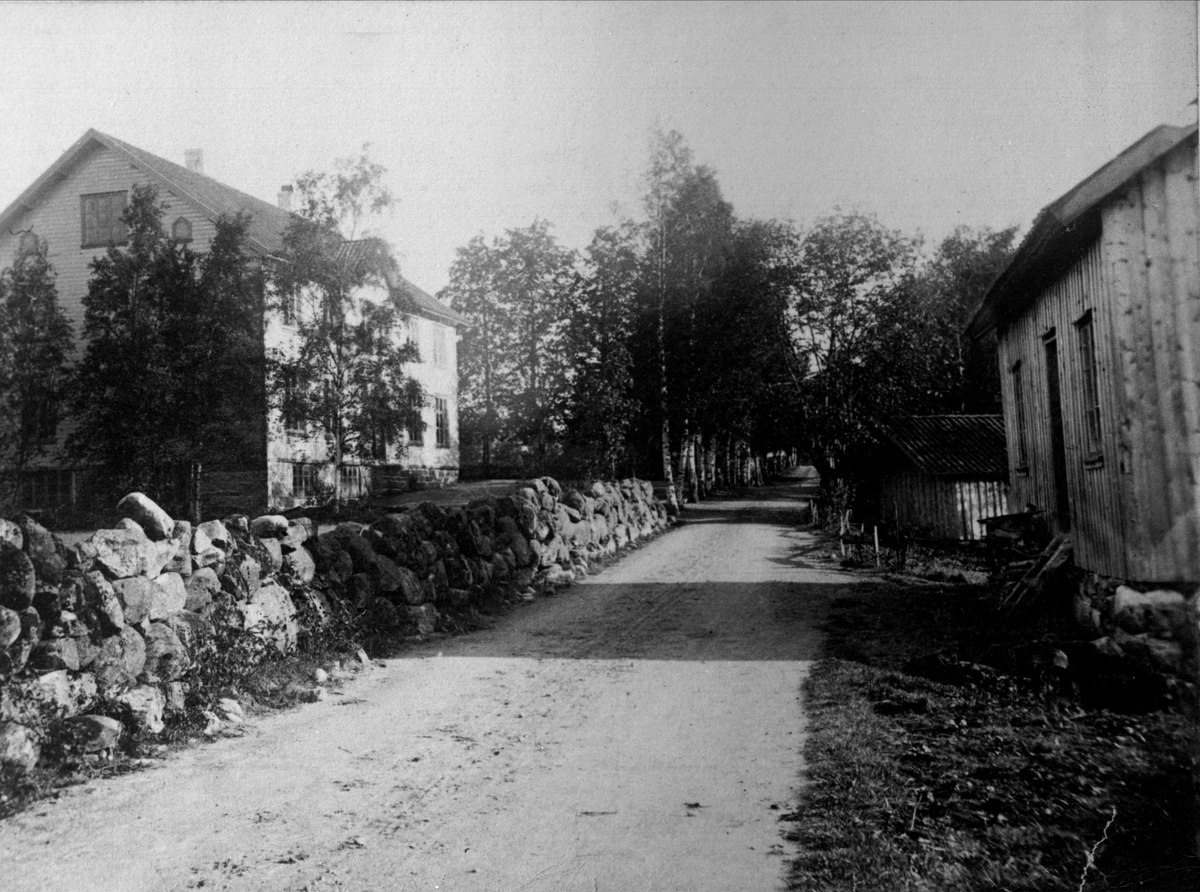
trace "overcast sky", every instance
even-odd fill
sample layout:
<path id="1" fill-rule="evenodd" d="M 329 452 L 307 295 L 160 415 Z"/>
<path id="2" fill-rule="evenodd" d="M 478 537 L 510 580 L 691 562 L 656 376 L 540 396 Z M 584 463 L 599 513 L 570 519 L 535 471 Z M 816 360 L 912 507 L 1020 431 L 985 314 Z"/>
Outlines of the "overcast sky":
<path id="1" fill-rule="evenodd" d="M 5 207 L 90 126 L 182 164 L 184 149 L 202 147 L 208 175 L 267 200 L 303 169 L 324 168 L 369 142 L 401 204 L 377 229 L 396 246 L 406 275 L 432 292 L 444 286 L 455 250 L 479 232 L 491 236 L 543 217 L 567 246 L 584 247 L 595 228 L 639 211 L 640 184 L 654 127 L 680 130 L 699 161 L 710 165 L 739 216 L 811 221 L 838 206 L 873 212 L 887 225 L 936 240 L 960 224 L 1027 227 L 1037 211 L 1158 123 L 1196 119 L 1197 59 L 1195 2 L 1126 3 L 411 3 L 204 3 L 60 4 L 0 2 L 0 207 Z"/>

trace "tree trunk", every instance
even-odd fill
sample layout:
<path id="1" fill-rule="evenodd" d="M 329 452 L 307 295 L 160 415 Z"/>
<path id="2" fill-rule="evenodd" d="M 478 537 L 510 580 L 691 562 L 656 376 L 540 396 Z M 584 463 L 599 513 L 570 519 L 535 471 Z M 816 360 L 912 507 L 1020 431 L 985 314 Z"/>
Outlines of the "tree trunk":
<path id="1" fill-rule="evenodd" d="M 664 297 L 660 295 L 657 333 L 659 357 L 660 386 L 659 397 L 661 420 L 661 447 L 664 479 L 666 483 L 668 512 L 673 516 L 678 515 L 680 506 L 676 495 L 671 457 L 670 429 L 668 411 L 667 367 L 665 348 L 665 338 Z"/>
<path id="2" fill-rule="evenodd" d="M 200 461 L 193 460 L 190 468 L 189 491 L 189 512 L 191 523 L 196 527 L 202 522 L 201 515 L 201 476 L 202 466 Z"/>

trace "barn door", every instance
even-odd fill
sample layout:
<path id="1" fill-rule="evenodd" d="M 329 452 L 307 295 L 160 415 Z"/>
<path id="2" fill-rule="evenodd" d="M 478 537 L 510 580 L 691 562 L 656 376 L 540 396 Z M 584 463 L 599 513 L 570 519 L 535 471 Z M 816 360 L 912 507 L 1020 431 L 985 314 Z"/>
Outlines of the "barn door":
<path id="1" fill-rule="evenodd" d="M 1058 532 L 1068 531 L 1071 527 L 1070 505 L 1067 484 L 1067 467 L 1056 335 L 1052 328 L 1044 339 L 1047 377 L 1048 401 L 1050 416 L 1053 485 L 1055 498 L 1056 527 Z"/>

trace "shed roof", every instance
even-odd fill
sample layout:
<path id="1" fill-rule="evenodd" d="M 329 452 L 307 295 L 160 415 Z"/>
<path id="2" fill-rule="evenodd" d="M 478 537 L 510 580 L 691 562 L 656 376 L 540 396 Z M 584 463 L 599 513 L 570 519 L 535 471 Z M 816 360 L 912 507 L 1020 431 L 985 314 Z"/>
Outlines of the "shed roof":
<path id="1" fill-rule="evenodd" d="M 920 470 L 931 475 L 977 476 L 1000 475 L 1007 473 L 1008 467 L 1003 419 L 1001 415 L 931 415 L 897 417 L 876 423 L 880 433 Z"/>
<path id="2" fill-rule="evenodd" d="M 94 129 L 90 129 L 9 206 L 0 212 L 0 227 L 11 225 L 23 210 L 33 207 L 39 196 L 98 146 L 107 148 L 123 156 L 157 182 L 161 188 L 189 201 L 213 221 L 223 215 L 234 216 L 243 212 L 250 217 L 247 238 L 253 250 L 267 256 L 277 255 L 282 249 L 284 231 L 296 215 L 274 204 L 257 198 L 186 167 L 172 162 Z M 400 275 L 396 282 L 388 284 L 404 286 L 412 297 L 418 312 L 452 325 L 464 325 L 467 320 Z"/>
<path id="3" fill-rule="evenodd" d="M 1099 211 L 1104 202 L 1145 169 L 1187 140 L 1196 141 L 1198 125 L 1177 126 L 1164 124 L 1152 130 L 1059 198 L 1040 211 L 1007 268 L 1001 274 L 977 307 L 968 325 L 967 332 L 973 338 L 981 337 L 1006 318 L 1012 318 L 1034 299 L 1048 281 L 1072 263 L 1099 233 Z"/>

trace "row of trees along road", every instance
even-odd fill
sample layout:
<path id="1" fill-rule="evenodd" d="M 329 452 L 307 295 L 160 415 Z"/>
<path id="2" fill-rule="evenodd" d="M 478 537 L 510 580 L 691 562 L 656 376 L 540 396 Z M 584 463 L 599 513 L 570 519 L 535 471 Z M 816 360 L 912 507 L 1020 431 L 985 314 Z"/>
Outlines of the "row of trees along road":
<path id="1" fill-rule="evenodd" d="M 869 214 L 835 212 L 802 229 L 786 221 L 740 219 L 723 196 L 715 171 L 697 163 L 678 132 L 655 134 L 644 180 L 642 217 L 599 229 L 582 253 L 567 250 L 555 240 L 545 219 L 492 238 L 477 236 L 458 251 L 441 298 L 470 319 L 460 349 L 460 426 L 465 466 L 476 462 L 482 474 L 553 471 L 567 475 L 632 473 L 664 478 L 692 501 L 719 481 L 746 479 L 749 459 L 773 453 L 805 455 L 832 481 L 861 444 L 871 441 L 871 419 L 894 414 L 998 411 L 999 392 L 993 344 L 969 344 L 962 334 L 970 312 L 1012 254 L 1015 230 L 960 229 L 927 252 L 920 238 L 890 230 Z"/>
<path id="2" fill-rule="evenodd" d="M 384 443 L 401 444 L 401 431 L 419 423 L 420 386 L 405 374 L 405 364 L 420 358 L 402 333 L 409 303 L 397 283 L 397 266 L 384 241 L 358 235 L 363 223 L 389 207 L 393 198 L 383 183 L 384 169 L 370 161 L 365 146 L 361 157 L 338 161 L 333 172 L 309 172 L 297 178 L 298 212 L 283 236 L 283 252 L 266 261 L 246 249 L 247 217 L 217 219 L 215 236 L 204 254 L 170 237 L 163 227 L 164 206 L 152 186 L 134 186 L 123 218 L 128 240 L 92 261 L 80 354 L 74 363 L 73 333 L 59 305 L 55 276 L 44 245 L 27 240 L 0 277 L 0 466 L 19 475 L 55 447 L 59 405 L 69 406 L 70 432 L 59 460 L 94 469 L 89 481 L 97 499 L 136 488 L 182 508 L 185 494 L 189 513 L 199 513 L 199 468 L 246 469 L 261 464 L 268 405 L 281 411 L 275 417 L 324 439 L 340 485 L 342 465 L 352 457 L 379 457 Z M 288 314 L 296 329 L 289 342 L 269 349 L 263 340 L 266 309 Z M 365 299 L 362 288 L 373 286 L 384 299 Z"/>

